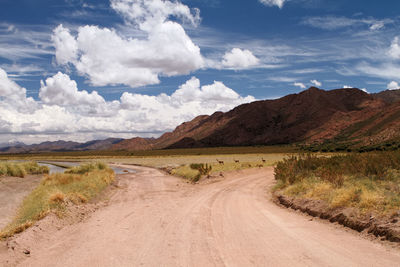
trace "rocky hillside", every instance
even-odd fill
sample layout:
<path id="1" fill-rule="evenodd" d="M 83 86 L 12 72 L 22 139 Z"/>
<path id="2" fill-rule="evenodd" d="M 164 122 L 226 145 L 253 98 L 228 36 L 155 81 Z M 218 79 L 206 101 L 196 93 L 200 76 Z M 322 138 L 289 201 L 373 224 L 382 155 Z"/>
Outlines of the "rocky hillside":
<path id="1" fill-rule="evenodd" d="M 391 103 L 389 104 L 395 103 L 400 101 L 400 89 L 396 90 L 386 90 L 379 93 L 373 94 L 371 95 L 377 98 L 384 100 L 387 103 Z"/>
<path id="2" fill-rule="evenodd" d="M 200 116 L 189 122 L 184 123 L 176 128 L 173 132 L 167 133 L 157 139 L 147 140 L 143 142 L 136 139 L 123 141 L 125 145 L 131 144 L 128 148 L 136 150 L 135 143 L 140 143 L 137 149 L 153 149 L 228 146 L 261 145 L 301 143 L 306 144 L 321 144 L 328 141 L 341 143 L 346 142 L 362 145 L 368 145 L 382 143 L 399 137 L 398 126 L 400 122 L 399 103 L 393 96 L 398 95 L 399 91 L 386 91 L 379 94 L 369 94 L 355 88 L 326 91 L 313 87 L 298 94 L 292 94 L 276 100 L 265 100 L 242 105 L 226 113 L 217 112 L 210 116 Z"/>

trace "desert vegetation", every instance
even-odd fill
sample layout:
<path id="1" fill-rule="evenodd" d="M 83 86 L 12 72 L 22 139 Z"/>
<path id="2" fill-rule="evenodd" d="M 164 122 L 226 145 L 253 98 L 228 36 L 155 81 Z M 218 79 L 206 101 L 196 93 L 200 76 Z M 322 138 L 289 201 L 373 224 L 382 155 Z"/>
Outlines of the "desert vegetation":
<path id="1" fill-rule="evenodd" d="M 212 170 L 212 165 L 210 164 L 196 163 L 192 163 L 192 164 L 180 166 L 180 167 L 172 169 L 171 174 L 179 176 L 189 180 L 193 182 L 195 182 L 199 181 L 202 176 L 209 175 Z"/>
<path id="2" fill-rule="evenodd" d="M 400 139 L 394 139 L 374 144 L 364 145 L 359 141 L 352 141 L 344 140 L 346 141 L 332 140 L 328 140 L 322 143 L 319 143 L 307 145 L 301 145 L 300 147 L 302 151 L 309 152 L 356 152 L 363 153 L 368 152 L 391 151 L 395 151 L 400 149 Z"/>
<path id="3" fill-rule="evenodd" d="M 212 172 L 223 171 L 228 171 L 247 168 L 251 165 L 251 167 L 256 167 L 261 164 L 267 166 L 271 166 L 284 158 L 289 154 L 285 153 L 268 153 L 262 154 L 253 153 L 249 154 L 234 154 L 188 155 L 153 156 L 145 156 L 105 158 L 103 161 L 123 164 L 131 164 L 151 167 L 160 168 L 178 168 L 187 165 L 188 169 L 190 164 L 194 163 L 203 164 L 208 164 L 212 166 Z M 219 164 L 216 160 L 216 156 L 219 160 L 224 161 L 224 164 Z M 267 161 L 263 164 L 262 158 L 263 158 Z"/>
<path id="4" fill-rule="evenodd" d="M 39 186 L 30 193 L 24 200 L 18 211 L 16 216 L 12 222 L 0 233 L 0 238 L 5 238 L 22 231 L 34 224 L 34 222 L 43 218 L 50 212 L 55 212 L 58 216 L 62 216 L 68 204 L 77 204 L 89 201 L 107 187 L 110 183 L 114 181 L 115 176 L 113 170 L 103 163 L 91 163 L 75 167 L 63 173 L 58 173 L 50 175 L 45 175 Z"/>
<path id="5" fill-rule="evenodd" d="M 190 181 L 195 182 L 199 181 L 202 177 L 212 175 L 217 175 L 221 172 L 239 170 L 253 168 L 258 168 L 273 165 L 277 160 L 272 155 L 268 162 L 262 158 L 254 158 L 253 161 L 247 161 L 245 160 L 242 162 L 234 157 L 229 158 L 229 159 L 224 161 L 224 164 L 219 163 L 219 161 L 212 163 L 197 163 L 183 164 L 177 167 L 173 168 L 170 172 L 171 174 L 179 176 L 189 180 Z"/>
<path id="6" fill-rule="evenodd" d="M 283 153 L 287 153 L 298 152 L 298 148 L 296 146 L 288 145 L 277 145 L 275 146 L 250 146 L 228 147 L 195 148 L 175 149 L 148 150 L 136 151 L 114 151 L 110 150 L 100 151 L 81 151 L 59 152 L 50 152 L 23 154 L 0 154 L 0 159 L 15 159 L 26 160 L 30 159 L 47 160 L 70 160 L 75 161 L 81 159 L 83 160 L 88 159 L 117 158 L 140 157 L 159 157 L 176 156 L 217 155 L 230 155 L 237 154 L 241 155 L 246 154 L 260 154 Z M 215 161 L 215 157 L 213 157 L 213 161 Z"/>
<path id="7" fill-rule="evenodd" d="M 372 213 L 383 215 L 389 215 L 399 211 L 400 203 L 400 151 L 383 152 L 334 155 L 330 157 L 320 157 L 310 154 L 295 156 L 291 156 L 278 163 L 275 168 L 275 176 L 277 183 L 274 190 L 284 195 L 302 199 L 312 199 L 325 201 L 332 209 L 349 207 L 356 208 L 361 214 Z"/>
<path id="8" fill-rule="evenodd" d="M 0 162 L 0 176 L 9 176 L 20 177 L 22 178 L 29 174 L 40 174 L 49 173 L 49 168 L 45 166 L 39 166 L 36 162 L 32 161 L 28 162 L 9 162 L 5 161 L 7 162 Z"/>

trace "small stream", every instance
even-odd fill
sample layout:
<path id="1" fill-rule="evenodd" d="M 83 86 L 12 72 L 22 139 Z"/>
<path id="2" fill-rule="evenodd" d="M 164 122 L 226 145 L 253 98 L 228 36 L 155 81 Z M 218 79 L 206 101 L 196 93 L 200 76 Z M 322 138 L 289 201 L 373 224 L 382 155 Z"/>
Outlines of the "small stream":
<path id="1" fill-rule="evenodd" d="M 60 167 L 56 166 L 51 164 L 38 162 L 38 165 L 42 166 L 46 166 L 48 167 L 50 172 L 49 172 L 50 174 L 57 173 L 62 173 L 67 169 Z"/>
<path id="2" fill-rule="evenodd" d="M 44 162 L 38 162 L 39 165 L 48 167 L 50 171 L 50 174 L 57 173 L 64 173 L 64 171 L 68 169 L 60 166 L 71 167 L 77 166 L 81 164 L 85 164 L 85 162 L 54 162 L 46 161 Z M 118 167 L 109 166 L 110 168 L 114 170 L 115 174 L 119 174 L 136 173 L 136 171 L 131 169 L 126 169 Z"/>

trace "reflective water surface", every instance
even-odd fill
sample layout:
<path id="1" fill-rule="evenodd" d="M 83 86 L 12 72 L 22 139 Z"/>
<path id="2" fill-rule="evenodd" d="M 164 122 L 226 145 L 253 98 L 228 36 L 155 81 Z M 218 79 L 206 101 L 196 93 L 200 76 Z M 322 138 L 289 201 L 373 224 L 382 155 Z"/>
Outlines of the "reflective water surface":
<path id="1" fill-rule="evenodd" d="M 39 165 L 45 166 L 49 167 L 50 171 L 50 174 L 57 173 L 63 173 L 68 167 L 72 167 L 77 166 L 81 164 L 85 164 L 82 162 L 54 162 L 47 161 L 43 162 L 38 162 Z M 110 168 L 112 168 L 116 174 L 136 173 L 136 171 L 131 169 L 126 169 L 118 167 L 110 166 Z"/>

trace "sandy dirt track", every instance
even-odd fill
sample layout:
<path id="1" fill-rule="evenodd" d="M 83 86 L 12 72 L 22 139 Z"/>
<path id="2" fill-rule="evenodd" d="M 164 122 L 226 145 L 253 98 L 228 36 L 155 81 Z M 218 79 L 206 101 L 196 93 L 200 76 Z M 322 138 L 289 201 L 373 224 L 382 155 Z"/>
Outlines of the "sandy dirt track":
<path id="1" fill-rule="evenodd" d="M 242 171 L 230 174 L 221 181 L 207 184 L 190 185 L 177 178 L 166 175 L 155 169 L 137 167 L 142 172 L 135 174 L 124 175 L 120 182 L 121 188 L 112 193 L 109 205 L 98 210 L 86 221 L 59 230 L 31 249 L 31 255 L 21 262 L 20 266 L 400 266 L 400 251 L 366 239 L 348 230 L 315 220 L 311 221 L 307 217 L 277 206 L 269 199 L 269 188 L 273 183 L 273 168 Z"/>

